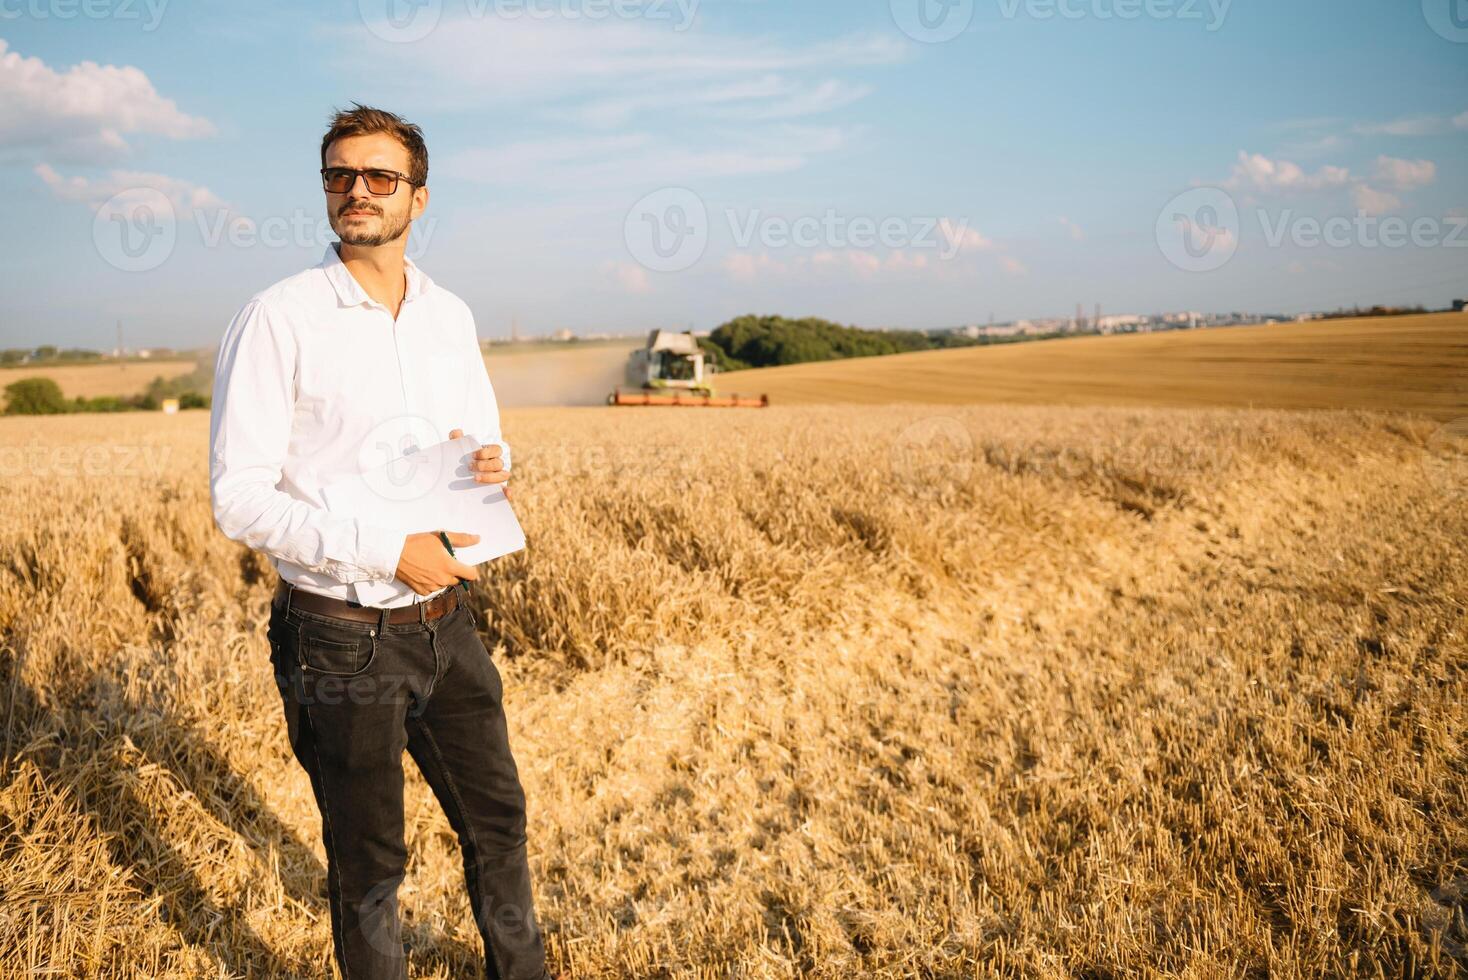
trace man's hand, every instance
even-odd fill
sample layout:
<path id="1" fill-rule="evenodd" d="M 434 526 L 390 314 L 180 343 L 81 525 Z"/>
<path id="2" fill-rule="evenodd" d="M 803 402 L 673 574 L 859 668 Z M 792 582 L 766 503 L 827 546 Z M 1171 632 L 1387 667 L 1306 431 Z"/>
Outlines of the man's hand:
<path id="1" fill-rule="evenodd" d="M 511 474 L 503 468 L 502 448 L 498 443 L 480 447 L 470 455 L 467 466 L 474 474 L 476 482 L 494 484 L 505 484 L 502 489 L 507 500 L 512 498 L 507 482 Z M 455 428 L 450 434 L 450 440 L 460 438 L 464 430 Z"/>
<path id="2" fill-rule="evenodd" d="M 466 565 L 453 558 L 444 547 L 436 532 L 422 532 L 407 535 L 396 571 L 396 578 L 411 588 L 419 595 L 427 595 L 441 588 L 456 584 L 459 578 L 477 580 L 478 574 L 476 567 Z M 466 547 L 479 541 L 479 535 L 459 532 L 447 532 L 448 539 L 455 548 Z"/>

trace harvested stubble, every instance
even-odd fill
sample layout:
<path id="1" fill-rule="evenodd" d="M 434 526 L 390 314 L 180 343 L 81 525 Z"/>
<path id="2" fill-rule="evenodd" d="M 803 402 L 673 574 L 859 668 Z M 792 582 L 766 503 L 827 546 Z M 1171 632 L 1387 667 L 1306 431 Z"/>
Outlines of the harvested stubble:
<path id="1" fill-rule="evenodd" d="M 505 677 L 515 748 L 528 793 L 539 910 L 556 966 L 576 977 L 1457 976 L 1468 968 L 1468 773 L 1465 764 L 1465 487 L 1433 422 L 1405 417 L 1232 411 L 881 406 L 728 412 L 544 409 L 506 415 L 529 550 L 484 569 L 485 637 Z M 1 426 L 0 703 L 5 709 L 5 768 L 0 793 L 0 975 L 324 976 L 330 965 L 322 851 L 307 782 L 290 759 L 262 636 L 271 570 L 213 529 L 204 477 L 204 417 L 121 417 L 102 436 L 92 419 L 5 420 Z M 451 830 L 409 765 L 410 874 L 402 893 L 415 976 L 473 976 L 478 952 Z"/>

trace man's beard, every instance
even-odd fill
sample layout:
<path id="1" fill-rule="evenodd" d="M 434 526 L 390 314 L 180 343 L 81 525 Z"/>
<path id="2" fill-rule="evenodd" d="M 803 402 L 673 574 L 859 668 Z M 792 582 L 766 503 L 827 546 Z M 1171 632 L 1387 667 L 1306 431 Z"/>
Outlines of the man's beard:
<path id="1" fill-rule="evenodd" d="M 394 222 L 393 216 L 378 209 L 377 213 L 381 219 L 381 230 L 374 233 L 347 223 L 340 214 L 333 229 L 342 242 L 358 247 L 377 247 L 397 239 L 407 228 L 411 222 L 408 209 L 404 209 Z"/>

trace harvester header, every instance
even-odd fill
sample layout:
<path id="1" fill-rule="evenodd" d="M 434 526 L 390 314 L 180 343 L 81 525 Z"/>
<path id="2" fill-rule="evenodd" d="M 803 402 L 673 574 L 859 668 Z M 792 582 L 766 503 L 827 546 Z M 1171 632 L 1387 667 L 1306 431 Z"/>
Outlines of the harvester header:
<path id="1" fill-rule="evenodd" d="M 682 407 L 767 407 L 768 395 L 716 395 L 712 381 L 716 369 L 691 332 L 677 332 L 653 329 L 644 346 L 630 353 L 626 367 L 627 390 L 619 386 L 608 397 L 608 405 L 636 405 Z"/>

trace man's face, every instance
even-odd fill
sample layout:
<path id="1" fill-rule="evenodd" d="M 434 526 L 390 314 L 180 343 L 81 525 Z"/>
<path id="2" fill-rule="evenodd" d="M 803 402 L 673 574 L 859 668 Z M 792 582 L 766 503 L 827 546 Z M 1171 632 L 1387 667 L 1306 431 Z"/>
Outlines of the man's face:
<path id="1" fill-rule="evenodd" d="M 407 234 L 411 222 L 419 216 L 426 205 L 428 194 L 426 187 L 415 187 L 403 179 L 399 179 L 395 192 L 389 196 L 373 196 L 367 189 L 365 179 L 358 177 L 351 188 L 343 194 L 326 193 L 327 212 L 332 229 L 345 244 L 362 247 L 377 247 L 395 241 Z M 410 172 L 410 155 L 403 145 L 387 134 L 370 134 L 336 140 L 328 148 L 325 160 L 326 167 L 340 167 L 363 170 L 374 169 L 390 170 L 405 174 Z"/>

